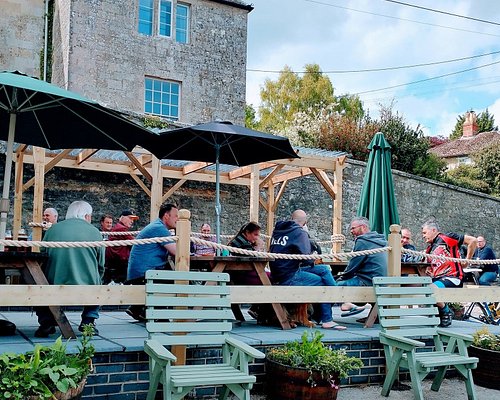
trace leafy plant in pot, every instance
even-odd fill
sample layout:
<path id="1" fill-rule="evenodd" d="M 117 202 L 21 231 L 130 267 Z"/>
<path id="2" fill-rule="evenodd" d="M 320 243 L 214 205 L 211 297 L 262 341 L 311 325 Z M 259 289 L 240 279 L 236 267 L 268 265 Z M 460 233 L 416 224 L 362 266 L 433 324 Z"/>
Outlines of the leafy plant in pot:
<path id="1" fill-rule="evenodd" d="M 74 354 L 67 354 L 67 343 L 63 342 L 60 336 L 53 345 L 49 346 L 36 345 L 33 351 L 19 354 L 7 353 L 0 354 L 0 398 L 11 399 L 27 399 L 31 400 L 40 399 L 53 399 L 66 400 L 77 397 L 83 389 L 88 375 L 92 370 L 92 358 L 96 349 L 90 342 L 93 335 L 93 326 L 86 325 L 82 337 L 78 344 L 78 352 Z"/>
<path id="2" fill-rule="evenodd" d="M 348 356 L 344 349 L 336 350 L 324 344 L 321 340 L 324 335 L 317 331 L 304 331 L 300 340 L 289 342 L 282 346 L 268 350 L 266 356 L 266 376 L 268 380 L 267 394 L 270 399 L 319 400 L 325 399 L 332 400 L 336 399 L 339 388 L 340 379 L 347 377 L 349 372 L 362 367 L 363 363 L 359 358 Z"/>
<path id="3" fill-rule="evenodd" d="M 500 364 L 500 335 L 496 335 L 490 332 L 488 328 L 486 327 L 480 329 L 473 334 L 473 343 L 469 348 L 469 355 L 478 358 L 479 360 L 477 368 L 472 370 L 472 372 L 475 384 L 494 389 L 500 389 L 500 369 L 496 367 Z"/>

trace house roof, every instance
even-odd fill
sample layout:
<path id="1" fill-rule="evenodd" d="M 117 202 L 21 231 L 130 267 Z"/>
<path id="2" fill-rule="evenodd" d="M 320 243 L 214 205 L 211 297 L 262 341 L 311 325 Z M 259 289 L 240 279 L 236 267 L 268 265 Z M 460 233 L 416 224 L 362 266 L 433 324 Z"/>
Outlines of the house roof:
<path id="1" fill-rule="evenodd" d="M 463 156 L 467 156 L 482 150 L 487 147 L 500 142 L 500 133 L 497 131 L 492 131 L 490 132 L 483 132 L 471 137 L 465 137 L 445 143 L 430 149 L 429 151 L 439 157 L 443 158 L 447 158 Z"/>

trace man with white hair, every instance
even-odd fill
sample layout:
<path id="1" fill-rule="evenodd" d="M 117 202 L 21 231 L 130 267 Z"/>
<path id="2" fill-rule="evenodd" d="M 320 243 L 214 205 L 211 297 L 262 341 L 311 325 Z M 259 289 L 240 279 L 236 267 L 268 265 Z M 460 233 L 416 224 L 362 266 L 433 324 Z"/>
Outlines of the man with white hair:
<path id="1" fill-rule="evenodd" d="M 84 247 L 66 248 L 47 248 L 48 258 L 45 271 L 48 282 L 55 285 L 101 285 L 104 271 L 104 247 Z M 103 241 L 102 236 L 98 229 L 91 225 L 92 207 L 86 201 L 74 201 L 68 208 L 65 220 L 52 226 L 45 234 L 44 241 L 66 241 L 70 242 L 93 241 Z M 39 307 L 36 312 L 40 326 L 35 333 L 35 337 L 47 337 L 55 332 L 56 323 L 48 307 Z M 92 325 L 94 333 L 98 334 L 94 321 L 99 317 L 99 305 L 94 306 L 84 306 L 81 316 L 81 323 L 78 330 L 83 331 L 84 325 Z"/>
<path id="2" fill-rule="evenodd" d="M 58 222 L 58 213 L 56 209 L 54 208 L 46 208 L 43 213 L 43 215 L 42 217 L 43 221 L 49 223 L 54 224 Z"/>

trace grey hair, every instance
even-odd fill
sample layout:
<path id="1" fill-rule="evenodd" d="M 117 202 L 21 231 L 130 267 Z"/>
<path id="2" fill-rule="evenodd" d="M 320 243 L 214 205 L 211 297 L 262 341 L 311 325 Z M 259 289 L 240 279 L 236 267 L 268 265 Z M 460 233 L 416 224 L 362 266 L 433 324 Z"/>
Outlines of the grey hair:
<path id="1" fill-rule="evenodd" d="M 56 209 L 54 208 L 46 208 L 45 211 L 47 211 L 53 214 L 56 218 L 58 217 L 58 213 Z"/>
<path id="2" fill-rule="evenodd" d="M 87 215 L 91 215 L 92 213 L 92 206 L 88 203 L 84 201 L 73 201 L 68 208 L 66 215 L 66 219 L 74 218 L 81 219 L 85 220 L 85 216 Z"/>
<path id="3" fill-rule="evenodd" d="M 359 225 L 363 225 L 371 229 L 371 225 L 369 219 L 365 217 L 361 216 L 356 216 L 358 217 L 354 217 L 351 221 L 351 225 L 355 222 L 359 223 Z"/>
<path id="4" fill-rule="evenodd" d="M 433 219 L 426 221 L 422 226 L 422 228 L 427 228 L 434 229 L 438 231 L 440 231 L 440 229 L 438 223 Z"/>

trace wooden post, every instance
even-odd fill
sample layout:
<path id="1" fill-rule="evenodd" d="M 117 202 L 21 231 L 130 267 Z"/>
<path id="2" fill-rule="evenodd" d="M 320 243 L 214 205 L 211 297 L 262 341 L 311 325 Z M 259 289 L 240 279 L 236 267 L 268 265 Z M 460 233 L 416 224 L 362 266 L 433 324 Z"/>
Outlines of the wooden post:
<path id="1" fill-rule="evenodd" d="M 345 156 L 344 156 L 335 161 L 334 178 L 335 197 L 333 201 L 333 213 L 332 228 L 333 234 L 342 234 L 342 210 L 343 192 L 342 188 L 343 176 L 343 172 L 345 160 Z M 334 253 L 341 252 L 342 248 L 342 244 L 337 242 L 332 244 L 332 249 Z"/>
<path id="2" fill-rule="evenodd" d="M 393 249 L 389 252 L 388 267 L 388 276 L 401 276 L 401 233 L 400 235 L 401 226 L 396 224 L 390 226 L 390 233 L 388 236 L 388 245 Z"/>
<path id="3" fill-rule="evenodd" d="M 38 223 L 42 223 L 43 207 L 44 181 L 45 171 L 45 149 L 33 146 L 35 181 L 34 187 L 33 210 L 33 222 Z M 39 241 L 42 237 L 42 227 L 34 227 L 32 237 L 34 241 Z M 31 251 L 40 252 L 40 247 L 33 247 Z"/>
<path id="4" fill-rule="evenodd" d="M 268 184 L 267 209 L 268 209 L 267 222 L 267 233 L 270 237 L 271 236 L 274 228 L 275 218 L 275 188 L 274 184 L 270 181 Z M 270 243 L 267 243 L 267 248 L 269 248 Z"/>
<path id="5" fill-rule="evenodd" d="M 163 177 L 161 169 L 161 162 L 157 157 L 153 156 L 151 162 L 151 174 L 152 178 L 151 187 L 151 203 L 150 220 L 152 221 L 158 218 L 158 213 L 161 205 L 163 192 Z"/>
<path id="6" fill-rule="evenodd" d="M 250 221 L 259 222 L 259 199 L 260 195 L 259 184 L 259 175 L 260 171 L 259 164 L 255 164 L 251 166 L 250 191 L 250 208 L 249 213 Z"/>
<path id="7" fill-rule="evenodd" d="M 189 271 L 190 267 L 190 240 L 191 230 L 190 211 L 182 208 L 179 212 L 179 218 L 176 225 L 176 236 L 178 236 L 178 240 L 176 245 L 175 268 L 178 271 Z"/>
<path id="8" fill-rule="evenodd" d="M 179 212 L 179 218 L 176 225 L 176 236 L 178 236 L 178 240 L 176 246 L 175 269 L 178 271 L 189 271 L 190 267 L 190 240 L 191 230 L 190 211 L 182 208 Z M 185 365 L 186 361 L 186 347 L 180 345 L 172 346 L 171 352 L 177 357 L 176 365 Z M 175 284 L 189 284 L 185 281 L 179 281 Z M 179 332 L 178 335 L 183 335 L 183 332 Z"/>
<path id="9" fill-rule="evenodd" d="M 13 239 L 18 241 L 19 231 L 21 229 L 22 215 L 22 208 L 23 186 L 23 177 L 24 165 L 23 161 L 24 157 L 24 152 L 16 152 L 15 176 L 14 197 L 14 208 L 13 231 Z"/>

